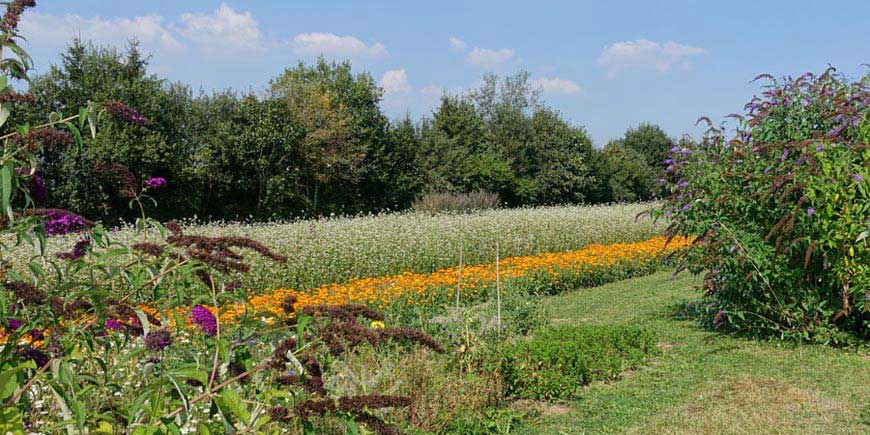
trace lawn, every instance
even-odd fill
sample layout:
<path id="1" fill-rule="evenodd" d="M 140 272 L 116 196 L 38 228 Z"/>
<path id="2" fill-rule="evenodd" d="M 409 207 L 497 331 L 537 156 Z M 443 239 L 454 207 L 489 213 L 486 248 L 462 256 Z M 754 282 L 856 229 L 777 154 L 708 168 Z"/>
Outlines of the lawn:
<path id="1" fill-rule="evenodd" d="M 702 329 L 693 321 L 677 317 L 681 303 L 697 297 L 692 276 L 684 275 L 672 280 L 668 272 L 547 298 L 546 303 L 551 323 L 644 325 L 657 331 L 663 353 L 641 369 L 628 373 L 618 382 L 591 384 L 579 400 L 558 405 L 520 404 L 541 411 L 530 424 L 538 434 L 620 433 L 718 434 L 723 433 L 747 434 L 764 433 L 791 434 L 823 433 L 870 434 L 870 354 L 809 345 L 794 346 L 781 343 L 754 341 Z"/>

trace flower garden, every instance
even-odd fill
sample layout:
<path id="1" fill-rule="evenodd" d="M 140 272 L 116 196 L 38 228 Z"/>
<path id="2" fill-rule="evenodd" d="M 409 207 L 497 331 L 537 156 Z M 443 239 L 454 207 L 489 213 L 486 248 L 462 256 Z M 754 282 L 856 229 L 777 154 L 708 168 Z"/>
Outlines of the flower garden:
<path id="1" fill-rule="evenodd" d="M 16 123 L 37 97 L 13 90 L 14 81 L 27 81 L 32 60 L 20 46 L 19 18 L 35 1 L 14 0 L 0 21 L 0 127 L 0 353 L 0 434 L 390 434 L 631 433 L 706 433 L 724 427 L 736 433 L 826 432 L 863 433 L 870 428 L 868 342 L 870 335 L 870 202 L 870 146 L 870 77 L 854 81 L 833 70 L 770 82 L 736 119 L 734 134 L 711 124 L 700 143 L 685 139 L 665 153 L 654 202 L 464 210 L 462 205 L 483 197 L 491 207 L 497 194 L 435 194 L 418 210 L 266 222 L 183 221 L 160 218 L 163 193 L 186 180 L 134 170 L 98 154 L 84 154 L 107 131 L 151 129 L 158 122 L 122 101 L 90 101 L 75 114 L 51 112 L 43 124 Z M 63 184 L 44 176 L 50 167 L 89 168 L 100 187 L 76 193 L 111 208 L 123 203 L 134 220 L 110 222 L 51 206 L 50 198 Z M 56 148 L 66 148 L 65 162 L 56 162 Z M 763 415 L 767 406 L 776 408 L 778 416 Z M 99 209 L 85 200 L 82 209 Z"/>

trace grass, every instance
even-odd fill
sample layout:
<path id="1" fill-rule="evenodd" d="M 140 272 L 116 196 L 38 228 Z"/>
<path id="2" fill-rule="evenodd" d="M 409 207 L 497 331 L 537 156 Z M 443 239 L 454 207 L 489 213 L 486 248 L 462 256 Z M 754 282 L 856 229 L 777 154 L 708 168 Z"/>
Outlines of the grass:
<path id="1" fill-rule="evenodd" d="M 763 341 L 752 341 L 702 329 L 690 320 L 682 320 L 673 315 L 681 302 L 697 298 L 692 277 L 684 276 L 671 281 L 667 272 L 547 298 L 545 302 L 551 322 L 565 324 L 614 324 L 647 326 L 658 332 L 663 354 L 645 367 L 628 373 L 618 382 L 591 384 L 578 400 L 553 406 L 526 403 L 521 405 L 542 411 L 530 424 L 539 434 L 625 433 L 638 434 L 756 434 L 760 433 L 789 434 L 823 433 L 870 434 L 870 356 L 859 352 L 812 345 L 794 345 Z"/>

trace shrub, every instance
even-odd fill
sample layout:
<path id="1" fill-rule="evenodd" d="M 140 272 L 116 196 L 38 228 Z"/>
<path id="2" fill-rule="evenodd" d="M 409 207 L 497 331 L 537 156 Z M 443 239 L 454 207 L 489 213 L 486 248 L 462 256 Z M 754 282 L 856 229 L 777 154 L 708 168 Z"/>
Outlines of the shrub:
<path id="1" fill-rule="evenodd" d="M 834 343 L 846 342 L 851 334 L 867 337 L 870 324 L 870 279 L 868 237 L 870 217 L 870 188 L 865 180 L 869 176 L 870 105 L 869 77 L 853 83 L 831 69 L 818 77 L 808 73 L 796 79 L 772 80 L 762 94 L 746 104 L 747 116 L 733 115 L 740 125 L 731 139 L 722 130 L 711 125 L 702 143 L 673 148 L 667 163 L 667 202 L 655 214 L 671 218 L 670 234 L 698 237 L 695 244 L 682 255 L 682 265 L 695 273 L 705 272 L 704 285 L 716 327 L 726 325 L 754 333 L 774 333 L 780 336 Z"/>
<path id="2" fill-rule="evenodd" d="M 450 212 L 469 212 L 477 210 L 484 210 L 498 208 L 500 201 L 499 194 L 481 190 L 479 191 L 464 193 L 430 193 L 414 201 L 411 208 L 415 211 L 429 213 Z"/>
<path id="3" fill-rule="evenodd" d="M 520 398 L 551 400 L 569 399 L 577 396 L 581 387 L 594 381 L 616 379 L 622 371 L 638 366 L 647 356 L 657 352 L 654 335 L 648 331 L 634 327 L 610 326 L 564 326 L 550 326 L 536 334 L 532 339 L 516 343 L 505 348 L 503 372 L 508 395 Z"/>

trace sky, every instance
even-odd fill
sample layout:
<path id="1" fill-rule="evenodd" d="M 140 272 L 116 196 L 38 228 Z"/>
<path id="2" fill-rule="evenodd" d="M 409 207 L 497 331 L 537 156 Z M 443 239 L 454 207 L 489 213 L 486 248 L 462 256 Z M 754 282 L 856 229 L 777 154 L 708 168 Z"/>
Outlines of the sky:
<path id="1" fill-rule="evenodd" d="M 261 91 L 286 67 L 323 57 L 333 60 L 350 60 L 356 72 L 369 72 L 385 90 L 382 108 L 390 118 L 430 116 L 443 93 L 457 94 L 477 86 L 486 71 L 504 75 L 526 70 L 548 105 L 560 111 L 573 125 L 584 126 L 598 147 L 630 128 L 644 122 L 660 124 L 670 136 L 700 135 L 694 121 L 703 114 L 717 120 L 740 110 L 762 84 L 749 82 L 760 73 L 797 76 L 806 71 L 822 72 L 829 64 L 854 77 L 867 73 L 870 60 L 870 30 L 865 21 L 870 14 L 870 2 L 845 0 L 828 7 L 817 1 L 614 0 L 600 1 L 457 1 L 279 0 L 217 1 L 193 0 L 38 0 L 38 7 L 25 13 L 20 27 L 39 74 L 48 70 L 74 35 L 104 45 L 122 46 L 134 38 L 152 55 L 150 71 L 172 81 L 180 81 L 206 92 L 228 88 L 244 91 Z"/>

